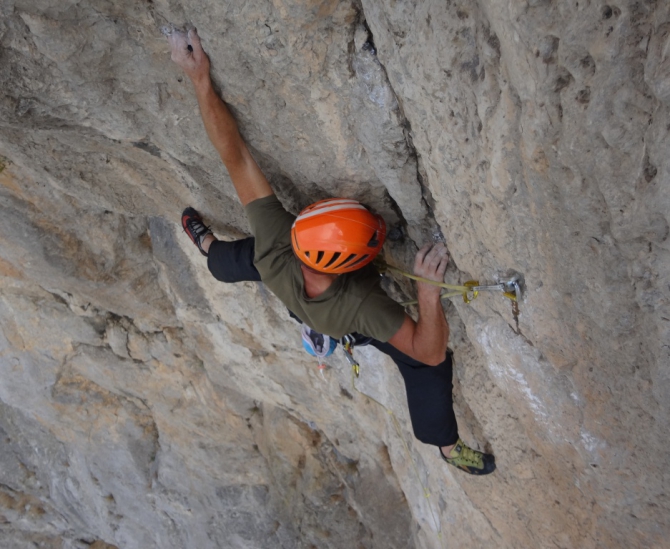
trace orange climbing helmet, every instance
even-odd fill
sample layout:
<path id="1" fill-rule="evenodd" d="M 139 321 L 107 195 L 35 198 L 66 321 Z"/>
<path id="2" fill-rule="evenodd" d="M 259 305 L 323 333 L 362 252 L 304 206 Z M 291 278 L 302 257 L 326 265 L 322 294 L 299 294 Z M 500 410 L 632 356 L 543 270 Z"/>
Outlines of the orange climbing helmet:
<path id="1" fill-rule="evenodd" d="M 293 249 L 298 258 L 307 266 L 317 271 L 332 274 L 339 274 L 354 271 L 370 263 L 381 250 L 386 236 L 386 226 L 382 217 L 371 212 L 359 202 L 350 199 L 334 198 L 319 201 L 305 208 L 298 216 L 292 226 L 291 235 Z"/>

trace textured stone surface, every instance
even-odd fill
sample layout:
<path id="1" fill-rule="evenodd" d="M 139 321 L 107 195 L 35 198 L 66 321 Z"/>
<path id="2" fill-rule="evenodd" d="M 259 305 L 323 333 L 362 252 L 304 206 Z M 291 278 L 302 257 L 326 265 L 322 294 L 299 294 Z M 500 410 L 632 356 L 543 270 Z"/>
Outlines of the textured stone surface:
<path id="1" fill-rule="evenodd" d="M 669 532 L 670 258 L 668 247 L 670 112 L 670 7 L 664 2 L 623 0 L 615 3 L 538 1 L 470 2 L 364 0 L 360 3 L 325 1 L 174 2 L 3 0 L 0 14 L 0 545 L 10 547 L 235 547 L 483 547 L 664 547 Z M 412 440 L 400 375 L 376 350 L 360 349 L 363 376 L 353 384 L 342 356 L 331 359 L 325 380 L 299 347 L 298 327 L 262 284 L 219 285 L 176 222 L 183 205 L 194 205 L 226 239 L 246 234 L 248 227 L 227 176 L 203 130 L 190 85 L 171 64 L 161 25 L 196 25 L 212 60 L 213 74 L 257 157 L 285 204 L 294 211 L 316 199 L 343 194 L 371 203 L 397 230 L 386 256 L 407 266 L 418 243 L 443 234 L 455 259 L 448 280 L 492 279 L 516 272 L 526 280 L 518 330 L 507 300 L 491 295 L 447 306 L 456 358 L 456 407 L 464 440 L 496 452 L 499 470 L 480 480 L 445 468 L 433 449 Z"/>

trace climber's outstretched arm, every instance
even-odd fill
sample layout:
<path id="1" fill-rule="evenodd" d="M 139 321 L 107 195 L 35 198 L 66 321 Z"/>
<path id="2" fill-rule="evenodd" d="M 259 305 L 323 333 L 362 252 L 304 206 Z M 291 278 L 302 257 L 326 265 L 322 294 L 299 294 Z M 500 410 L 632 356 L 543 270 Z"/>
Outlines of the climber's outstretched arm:
<path id="1" fill-rule="evenodd" d="M 202 46 L 197 32 L 194 28 L 186 33 L 175 30 L 168 37 L 173 61 L 182 68 L 193 83 L 201 114 L 208 136 L 218 152 L 228 171 L 234 186 L 243 205 L 263 197 L 272 195 L 273 191 L 264 175 L 251 155 L 239 132 L 237 124 L 228 108 L 214 90 L 210 77 L 210 61 Z"/>
<path id="2" fill-rule="evenodd" d="M 418 282 L 419 319 L 416 323 L 407 315 L 403 324 L 396 334 L 388 342 L 402 352 L 416 360 L 432 366 L 438 365 L 445 360 L 449 335 L 449 328 L 441 303 L 439 286 Z M 431 280 L 442 282 L 444 277 L 449 258 L 447 251 L 443 244 L 437 244 L 433 246 L 429 244 L 420 249 L 415 257 L 414 273 L 419 276 Z"/>

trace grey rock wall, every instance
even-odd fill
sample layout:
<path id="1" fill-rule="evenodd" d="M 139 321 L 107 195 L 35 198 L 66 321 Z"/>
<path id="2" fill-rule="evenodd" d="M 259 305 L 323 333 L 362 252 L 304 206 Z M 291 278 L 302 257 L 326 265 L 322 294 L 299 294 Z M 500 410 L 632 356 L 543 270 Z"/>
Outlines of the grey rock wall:
<path id="1" fill-rule="evenodd" d="M 616 3 L 536 1 L 470 2 L 364 0 L 360 3 L 328 1 L 171 2 L 4 0 L 0 7 L 0 543 L 8 547 L 99 548 L 406 547 L 664 547 L 669 528 L 670 286 L 669 246 L 670 8 L 665 2 L 621 0 Z M 462 438 L 497 455 L 498 472 L 480 480 L 446 468 L 433 449 L 412 439 L 401 380 L 393 364 L 373 350 L 361 349 L 362 377 L 354 381 L 342 356 L 332 358 L 324 378 L 300 348 L 298 327 L 261 283 L 217 284 L 177 223 L 182 208 L 189 204 L 201 210 L 220 236 L 233 239 L 249 232 L 244 215 L 216 153 L 207 140 L 189 84 L 171 63 L 161 25 L 196 25 L 212 60 L 214 78 L 237 117 L 256 157 L 287 207 L 294 211 L 323 196 L 349 195 L 373 205 L 397 231 L 385 254 L 407 268 L 418 244 L 444 236 L 454 259 L 446 278 L 453 283 L 520 273 L 525 282 L 518 326 L 504 297 L 483 294 L 469 306 L 457 300 L 446 306 L 456 356 L 455 392 Z M 412 288 L 399 280 L 394 296 Z"/>

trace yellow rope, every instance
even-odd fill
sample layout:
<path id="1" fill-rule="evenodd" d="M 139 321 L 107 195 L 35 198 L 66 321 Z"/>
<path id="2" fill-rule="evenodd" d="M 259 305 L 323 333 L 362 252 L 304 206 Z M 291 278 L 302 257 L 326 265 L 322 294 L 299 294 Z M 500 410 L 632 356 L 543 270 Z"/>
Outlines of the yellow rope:
<path id="1" fill-rule="evenodd" d="M 390 265 L 385 264 L 381 266 L 380 271 L 387 270 L 393 271 L 406 277 L 417 281 L 437 286 L 450 290 L 459 292 L 453 295 L 460 295 L 471 291 L 470 287 L 463 285 L 457 285 L 449 284 L 432 280 L 408 273 Z"/>
<path id="2" fill-rule="evenodd" d="M 395 267 L 388 265 L 383 259 L 378 257 L 375 261 L 375 265 L 381 274 L 391 271 L 413 280 L 424 283 L 444 288 L 451 291 L 440 295 L 440 299 L 444 299 L 461 296 L 466 304 L 477 298 L 481 290 L 494 288 L 494 286 L 480 287 L 479 282 L 474 280 L 466 282 L 462 285 L 457 285 L 449 284 L 432 280 L 409 273 Z M 513 302 L 517 302 L 519 298 L 514 291 L 503 291 L 502 295 Z M 418 303 L 418 299 L 399 303 L 403 306 L 414 305 Z M 502 289 L 502 285 L 496 285 L 494 289 Z"/>
<path id="3" fill-rule="evenodd" d="M 462 292 L 455 292 L 451 293 L 445 293 L 440 295 L 440 299 L 445 299 L 458 296 L 463 296 Z M 400 305 L 403 306 L 407 306 L 414 305 L 418 304 L 418 300 L 410 300 L 412 301 L 401 302 Z"/>

